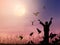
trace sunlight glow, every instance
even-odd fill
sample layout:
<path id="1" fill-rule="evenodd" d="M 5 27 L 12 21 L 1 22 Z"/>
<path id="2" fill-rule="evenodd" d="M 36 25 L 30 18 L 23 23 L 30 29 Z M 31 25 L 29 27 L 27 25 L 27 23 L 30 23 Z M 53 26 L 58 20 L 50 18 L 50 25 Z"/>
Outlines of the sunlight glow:
<path id="1" fill-rule="evenodd" d="M 14 9 L 14 12 L 16 16 L 24 16 L 26 12 L 26 10 L 24 6 L 20 5 L 16 5 Z"/>

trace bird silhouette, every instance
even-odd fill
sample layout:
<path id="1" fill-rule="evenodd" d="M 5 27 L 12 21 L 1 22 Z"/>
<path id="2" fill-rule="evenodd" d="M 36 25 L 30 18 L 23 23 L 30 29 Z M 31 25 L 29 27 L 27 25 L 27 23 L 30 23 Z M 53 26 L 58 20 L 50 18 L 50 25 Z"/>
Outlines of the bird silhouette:
<path id="1" fill-rule="evenodd" d="M 51 16 L 51 21 L 53 19 Z"/>
<path id="2" fill-rule="evenodd" d="M 36 12 L 32 14 L 36 15 L 34 16 L 38 16 L 39 12 Z"/>
<path id="3" fill-rule="evenodd" d="M 43 6 L 43 9 L 46 9 L 46 6 Z"/>
<path id="4" fill-rule="evenodd" d="M 32 22 L 32 26 L 34 24 L 33 20 Z"/>
<path id="5" fill-rule="evenodd" d="M 31 37 L 33 34 L 33 32 L 31 32 L 30 35 Z"/>
<path id="6" fill-rule="evenodd" d="M 41 32 L 38 28 L 36 28 L 38 32 L 39 35 Z"/>
<path id="7" fill-rule="evenodd" d="M 32 25 L 34 25 L 35 19 L 33 22 L 32 20 Z"/>
<path id="8" fill-rule="evenodd" d="M 40 21 L 39 18 L 38 21 Z"/>
<path id="9" fill-rule="evenodd" d="M 48 36 L 52 39 L 53 38 L 58 34 L 54 34 L 50 33 L 50 36 Z"/>
<path id="10" fill-rule="evenodd" d="M 43 9 L 46 9 L 46 6 L 43 6 Z"/>
<path id="11" fill-rule="evenodd" d="M 21 36 L 18 37 L 22 40 L 24 38 Z"/>

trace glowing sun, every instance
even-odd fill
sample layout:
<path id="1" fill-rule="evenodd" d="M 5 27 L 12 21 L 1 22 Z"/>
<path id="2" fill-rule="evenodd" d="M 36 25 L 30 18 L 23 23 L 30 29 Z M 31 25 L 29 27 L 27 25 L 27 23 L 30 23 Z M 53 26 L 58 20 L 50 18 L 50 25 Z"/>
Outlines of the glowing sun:
<path id="1" fill-rule="evenodd" d="M 23 16 L 26 12 L 26 10 L 24 6 L 20 5 L 16 5 L 14 11 L 15 15 L 18 16 Z"/>

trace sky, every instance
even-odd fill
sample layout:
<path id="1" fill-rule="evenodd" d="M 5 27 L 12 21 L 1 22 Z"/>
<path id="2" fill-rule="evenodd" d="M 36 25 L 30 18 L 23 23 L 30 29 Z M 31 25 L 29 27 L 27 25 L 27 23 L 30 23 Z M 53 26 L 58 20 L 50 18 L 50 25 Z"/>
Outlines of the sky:
<path id="1" fill-rule="evenodd" d="M 50 28 L 50 32 L 57 33 L 59 33 L 60 31 L 60 0 L 0 0 L 0 33 L 8 33 L 17 34 L 15 33 L 21 34 L 25 34 L 23 35 L 27 34 L 26 35 L 30 33 L 31 32 L 35 32 L 33 33 L 37 35 L 36 27 L 37 28 L 39 28 L 42 32 L 41 36 L 43 33 L 43 28 L 39 23 L 37 20 L 40 19 L 44 24 L 45 21 L 49 21 L 51 17 L 53 17 L 53 21 L 51 27 Z M 36 16 L 32 13 L 36 13 L 34 12 L 39 12 L 39 14 L 40 15 Z M 34 25 L 32 25 L 32 21 L 36 21 L 34 23 Z M 44 5 L 46 8 L 45 10 L 43 7 Z"/>

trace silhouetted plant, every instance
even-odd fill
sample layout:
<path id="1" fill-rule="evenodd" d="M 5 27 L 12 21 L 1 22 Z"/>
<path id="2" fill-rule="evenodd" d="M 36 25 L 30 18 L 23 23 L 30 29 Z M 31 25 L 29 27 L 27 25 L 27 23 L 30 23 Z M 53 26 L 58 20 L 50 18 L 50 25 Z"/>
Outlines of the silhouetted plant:
<path id="1" fill-rule="evenodd" d="M 32 45 L 30 44 L 34 45 L 34 42 L 32 40 L 27 43 L 29 45 Z"/>
<path id="2" fill-rule="evenodd" d="M 52 44 L 55 45 L 60 45 L 60 43 L 57 42 L 60 42 L 60 40 L 56 38 L 55 37 L 55 41 L 52 41 Z"/>

